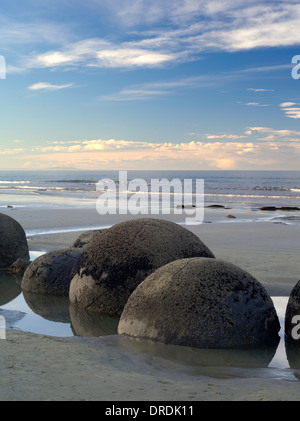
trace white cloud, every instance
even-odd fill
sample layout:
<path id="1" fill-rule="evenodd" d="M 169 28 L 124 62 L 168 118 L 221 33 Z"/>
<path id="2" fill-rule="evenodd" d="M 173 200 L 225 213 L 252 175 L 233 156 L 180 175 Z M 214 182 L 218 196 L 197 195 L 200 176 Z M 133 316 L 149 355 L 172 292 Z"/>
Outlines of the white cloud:
<path id="1" fill-rule="evenodd" d="M 298 104 L 294 103 L 295 102 L 285 102 L 283 103 L 282 104 L 281 102 L 280 107 L 286 108 L 287 107 L 291 107 Z"/>
<path id="2" fill-rule="evenodd" d="M 69 88 L 73 86 L 73 84 L 72 83 L 68 84 L 58 85 L 54 85 L 49 83 L 43 82 L 39 82 L 28 87 L 28 89 L 33 91 L 44 90 L 59 90 Z"/>
<path id="3" fill-rule="evenodd" d="M 187 141 L 178 143 L 159 141 L 161 142 L 134 141 L 122 139 L 87 139 L 72 141 L 49 141 L 47 146 L 34 147 L 30 152 L 22 149 L 3 149 L 0 154 L 13 155 L 14 160 L 22 158 L 24 163 L 34 162 L 42 168 L 52 166 L 63 166 L 67 164 L 76 168 L 100 168 L 111 169 L 117 167 L 127 169 L 139 169 L 143 164 L 143 168 L 154 169 L 163 167 L 167 169 L 198 169 L 200 164 L 202 169 L 266 169 L 271 168 L 285 169 L 298 168 L 300 148 L 300 131 L 257 126 L 246 128 L 243 134 L 229 133 L 203 134 L 200 141 Z"/>
<path id="4" fill-rule="evenodd" d="M 18 154 L 22 152 L 27 151 L 25 149 L 17 148 L 12 149 L 14 148 L 10 149 L 0 149 L 0 155 L 13 155 Z"/>
<path id="5" fill-rule="evenodd" d="M 45 44 L 50 43 L 60 45 L 64 44 L 73 37 L 72 32 L 72 25 L 68 23 L 49 21 L 32 21 L 22 22 L 6 17 L 2 12 L 0 19 L 1 34 L 0 43 L 3 47 L 14 45 L 15 46 L 29 44 Z"/>
<path id="6" fill-rule="evenodd" d="M 266 127 L 249 127 L 246 132 L 248 135 L 257 134 L 262 134 L 266 135 L 262 138 L 258 138 L 258 140 L 265 141 L 275 140 L 278 141 L 285 141 L 283 142 L 290 141 L 295 141 L 300 142 L 300 131 L 298 131 L 287 129 L 280 129 L 282 130 Z"/>
<path id="7" fill-rule="evenodd" d="M 136 48 L 116 48 L 118 49 L 103 50 L 97 53 L 97 57 L 98 61 L 92 65 L 94 66 L 105 67 L 133 67 L 156 66 L 174 60 L 174 55 L 170 54 L 165 54 L 153 51 L 148 51 L 144 49 Z"/>
<path id="8" fill-rule="evenodd" d="M 203 136 L 207 139 L 211 140 L 214 139 L 237 139 L 246 138 L 246 136 L 244 135 L 226 134 L 204 134 Z"/>
<path id="9" fill-rule="evenodd" d="M 249 102 L 244 104 L 247 106 L 252 106 L 263 107 L 267 107 L 271 105 L 269 104 L 262 104 L 255 102 Z"/>
<path id="10" fill-rule="evenodd" d="M 50 51 L 39 55 L 29 57 L 23 61 L 24 66 L 28 68 L 47 68 L 66 67 L 70 70 L 74 66 L 113 68 L 123 68 L 146 67 L 160 66 L 165 63 L 176 60 L 176 55 L 170 52 L 166 53 L 153 48 L 141 48 L 138 43 L 127 43 L 113 44 L 101 39 L 88 39 L 65 46 L 63 49 Z"/>
<path id="11" fill-rule="evenodd" d="M 300 119 L 300 108 L 284 108 L 285 115 L 290 118 L 296 119 Z"/>
<path id="12" fill-rule="evenodd" d="M 283 102 L 285 103 L 281 103 L 280 106 L 284 112 L 286 117 L 294 119 L 300 119 L 300 111 L 299 104 L 292 102 Z M 294 107 L 297 106 L 298 104 L 298 107 Z"/>
<path id="13" fill-rule="evenodd" d="M 29 32 L 28 40 L 39 42 L 43 40 L 45 45 L 55 44 L 59 47 L 46 50 L 39 54 L 32 54 L 22 58 L 22 63 L 18 66 L 11 63 L 11 70 L 18 71 L 18 67 L 23 69 L 34 68 L 70 67 L 79 65 L 84 67 L 92 66 L 114 68 L 135 68 L 161 66 L 169 63 L 191 61 L 208 51 L 237 51 L 268 47 L 295 46 L 300 44 L 299 24 L 300 20 L 300 4 L 291 1 L 279 2 L 267 2 L 260 0 L 254 0 L 247 2 L 240 0 L 139 0 L 103 0 L 99 2 L 94 0 L 102 11 L 104 4 L 111 12 L 118 24 L 120 39 L 89 38 L 74 42 L 75 37 L 70 34 L 70 24 L 67 28 L 67 35 L 59 39 L 64 27 L 63 25 L 50 26 L 42 31 L 42 25 L 38 26 L 33 33 Z M 266 67 L 265 71 L 282 69 L 291 67 L 291 63 Z M 122 23 L 131 29 L 123 32 L 119 29 Z M 268 90 L 249 88 L 255 92 L 265 92 Z M 8 36 L 8 27 L 3 37 Z M 52 33 L 47 40 L 47 32 Z M 21 33 L 20 27 L 17 33 Z"/>
<path id="14" fill-rule="evenodd" d="M 251 91 L 255 93 L 262 92 L 274 92 L 274 90 L 261 88 L 249 88 L 246 90 Z"/>

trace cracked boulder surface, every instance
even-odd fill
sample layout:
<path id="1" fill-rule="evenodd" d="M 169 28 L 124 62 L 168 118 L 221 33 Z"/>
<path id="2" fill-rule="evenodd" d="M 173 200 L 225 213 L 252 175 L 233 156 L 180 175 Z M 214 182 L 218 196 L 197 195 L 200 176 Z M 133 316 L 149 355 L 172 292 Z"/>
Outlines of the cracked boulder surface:
<path id="1" fill-rule="evenodd" d="M 200 348 L 247 349 L 256 347 L 273 345 L 278 343 L 280 326 L 277 314 L 272 301 L 264 287 L 249 273 L 234 265 L 217 259 L 192 258 L 174 261 L 158 269 L 140 284 L 128 299 L 121 316 L 118 328 L 118 333 L 142 339 L 148 339 L 156 342 Z"/>
<path id="2" fill-rule="evenodd" d="M 0 214 L 0 268 L 7 268 L 11 266 L 17 259 L 22 259 L 29 262 L 29 250 L 25 232 L 22 226 L 14 219 L 9 216 L 4 214 Z"/>
<path id="3" fill-rule="evenodd" d="M 39 257 L 30 263 L 23 276 L 21 284 L 21 289 L 37 294 L 59 296 L 69 296 L 69 290 L 72 274 L 72 270 L 75 264 L 83 252 L 83 249 L 77 248 L 68 248 L 49 252 Z"/>
<path id="4" fill-rule="evenodd" d="M 106 230 L 87 247 L 75 266 L 73 278 L 71 282 L 69 296 L 71 304 L 91 311 L 110 316 L 119 316 L 122 311 L 127 300 L 136 287 L 150 274 L 160 267 L 174 260 L 179 259 L 198 256 L 214 258 L 213 254 L 209 249 L 197 236 L 187 229 L 175 223 L 159 219 L 145 218 L 139 218 L 117 224 Z"/>

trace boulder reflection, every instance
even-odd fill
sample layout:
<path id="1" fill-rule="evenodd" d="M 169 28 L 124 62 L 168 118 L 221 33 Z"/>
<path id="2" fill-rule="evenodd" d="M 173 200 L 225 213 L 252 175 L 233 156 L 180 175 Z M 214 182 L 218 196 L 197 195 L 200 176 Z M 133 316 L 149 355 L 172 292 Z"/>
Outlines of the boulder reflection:
<path id="1" fill-rule="evenodd" d="M 293 373 L 293 374 L 299 381 L 300 379 L 300 338 L 299 340 L 295 340 L 289 336 L 285 335 L 285 344 L 286 354 L 290 368 L 294 370 L 298 370 Z"/>
<path id="2" fill-rule="evenodd" d="M 2 306 L 10 302 L 20 295 L 21 291 L 20 284 L 20 278 L 17 276 L 7 271 L 0 270 L 0 306 Z"/>
<path id="3" fill-rule="evenodd" d="M 71 306 L 67 297 L 57 297 L 37 294 L 23 290 L 23 295 L 26 302 L 30 309 L 36 314 L 49 321 L 55 322 L 66 323 L 70 324 L 74 336 L 89 337 L 95 337 L 116 334 L 119 318 L 114 318 L 90 313 L 85 310 Z"/>
<path id="4" fill-rule="evenodd" d="M 263 347 L 256 349 L 203 349 L 174 345 L 168 345 L 147 340 L 141 340 L 124 336 L 120 341 L 122 347 L 129 351 L 137 351 L 146 354 L 165 359 L 184 366 L 191 366 L 193 374 L 204 374 L 207 368 L 212 375 L 212 368 L 216 368 L 215 373 L 217 377 L 222 377 L 225 373 L 219 368 L 267 368 L 275 355 L 280 338 L 277 343 L 267 347 Z"/>
<path id="5" fill-rule="evenodd" d="M 60 297 L 44 295 L 37 294 L 23 290 L 23 295 L 25 300 L 27 304 L 34 313 L 40 316 L 49 321 L 65 323 L 70 323 L 69 304 L 68 298 L 64 297 Z"/>
<path id="6" fill-rule="evenodd" d="M 86 310 L 70 305 L 69 311 L 70 311 L 71 322 L 72 330 L 75 336 L 88 337 L 95 337 L 111 335 L 117 334 L 117 330 L 119 319 L 118 317 L 112 317 L 100 315 L 86 311 Z"/>

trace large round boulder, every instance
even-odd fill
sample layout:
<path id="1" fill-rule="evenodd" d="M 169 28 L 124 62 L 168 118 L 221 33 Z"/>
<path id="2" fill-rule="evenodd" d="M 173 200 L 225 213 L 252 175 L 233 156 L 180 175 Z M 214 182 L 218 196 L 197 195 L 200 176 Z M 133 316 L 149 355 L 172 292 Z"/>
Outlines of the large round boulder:
<path id="1" fill-rule="evenodd" d="M 7 268 L 11 266 L 14 262 L 20 258 L 29 261 L 29 250 L 27 241 L 25 233 L 23 227 L 14 219 L 9 216 L 4 214 L 0 214 L 0 268 Z"/>
<path id="2" fill-rule="evenodd" d="M 249 348 L 270 345 L 279 340 L 280 324 L 272 301 L 262 284 L 245 271 L 235 265 L 216 259 L 193 258 L 174 261 L 158 269 L 141 283 L 128 299 L 121 316 L 118 328 L 118 333 L 144 339 L 148 339 L 163 343 L 202 348 Z"/>
<path id="3" fill-rule="evenodd" d="M 119 223 L 108 229 L 96 238 L 85 250 L 78 262 L 70 287 L 70 301 L 73 305 L 108 316 L 120 315 L 128 298 L 137 286 L 151 273 L 159 267 L 174 260 L 189 257 L 200 256 L 214 258 L 213 254 L 200 240 L 195 234 L 183 227 L 172 222 L 157 219 L 141 218 Z"/>
<path id="4" fill-rule="evenodd" d="M 49 252 L 42 255 L 30 263 L 23 276 L 21 286 L 23 290 L 38 294 L 60 296 L 68 296 L 72 274 L 72 270 L 75 264 L 81 255 L 83 250 L 79 248 L 68 248 L 66 249 L 58 250 Z"/>

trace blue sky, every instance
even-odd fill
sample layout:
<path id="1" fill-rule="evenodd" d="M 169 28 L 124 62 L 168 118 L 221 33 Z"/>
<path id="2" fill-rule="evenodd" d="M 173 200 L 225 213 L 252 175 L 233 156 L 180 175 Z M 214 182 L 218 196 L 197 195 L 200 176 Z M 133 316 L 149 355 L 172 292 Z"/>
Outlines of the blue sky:
<path id="1" fill-rule="evenodd" d="M 183 0 L 50 0 L 11 1 L 2 2 L 0 21 L 0 53 L 6 60 L 6 78 L 0 80 L 1 103 L 0 108 L 0 156 L 2 169 L 144 169 L 299 169 L 300 135 L 300 79 L 292 78 L 292 58 L 300 53 L 300 6 L 297 1 Z"/>

